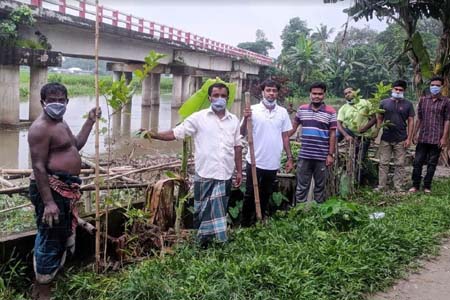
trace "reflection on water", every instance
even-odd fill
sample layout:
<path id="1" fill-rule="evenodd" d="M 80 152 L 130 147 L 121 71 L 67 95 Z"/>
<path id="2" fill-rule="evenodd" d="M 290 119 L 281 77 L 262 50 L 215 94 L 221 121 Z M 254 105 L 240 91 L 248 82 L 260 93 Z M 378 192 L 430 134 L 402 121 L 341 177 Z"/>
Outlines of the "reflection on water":
<path id="1" fill-rule="evenodd" d="M 159 106 L 146 107 L 142 108 L 140 95 L 134 95 L 131 107 L 131 114 L 126 114 L 122 113 L 122 128 L 129 128 L 124 136 L 112 139 L 113 158 L 116 157 L 128 156 L 132 153 L 135 155 L 145 154 L 156 155 L 164 154 L 173 155 L 179 153 L 181 149 L 181 142 L 166 142 L 153 140 L 150 142 L 146 140 L 137 138 L 132 134 L 140 128 L 149 128 L 155 131 L 164 131 L 174 127 L 180 120 L 178 114 L 178 109 L 171 109 L 171 95 L 161 95 Z M 11 129 L 13 130 L 0 129 L 0 168 L 30 168 L 30 163 L 27 137 L 28 129 Z M 64 118 L 75 135 L 79 132 L 86 119 L 82 117 L 95 105 L 95 97 L 89 96 L 81 96 L 70 99 Z M 93 156 L 95 152 L 95 141 L 93 132 L 81 152 L 85 156 Z M 20 119 L 28 119 L 28 102 L 20 102 Z M 100 152 L 105 153 L 108 147 L 108 141 L 105 134 L 100 137 Z M 104 98 L 100 98 L 100 105 L 103 113 L 103 117 L 108 121 L 108 110 Z M 235 102 L 231 110 L 235 114 L 240 117 L 242 109 L 242 102 Z M 100 128 L 108 127 L 107 123 L 100 123 Z M 124 122 L 128 123 L 124 127 Z"/>

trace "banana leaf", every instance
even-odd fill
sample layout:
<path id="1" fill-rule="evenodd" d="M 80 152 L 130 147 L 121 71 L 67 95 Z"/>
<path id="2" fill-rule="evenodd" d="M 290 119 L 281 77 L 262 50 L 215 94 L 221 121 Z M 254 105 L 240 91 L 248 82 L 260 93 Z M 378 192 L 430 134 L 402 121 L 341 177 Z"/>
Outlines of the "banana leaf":
<path id="1" fill-rule="evenodd" d="M 422 73 L 423 76 L 428 79 L 432 76 L 432 68 L 429 55 L 427 49 L 424 44 L 421 36 L 419 32 L 415 32 L 412 38 L 412 47 L 415 54 L 418 57 L 420 65 L 420 69 Z"/>
<path id="2" fill-rule="evenodd" d="M 196 112 L 209 107 L 210 106 L 210 102 L 208 98 L 208 89 L 212 84 L 217 83 L 224 83 L 229 89 L 229 95 L 227 103 L 227 109 L 230 109 L 234 101 L 236 93 L 236 83 L 228 83 L 224 81 L 217 77 L 214 79 L 208 79 L 197 92 L 194 93 L 180 108 L 178 112 L 182 120 L 186 119 L 187 117 Z"/>

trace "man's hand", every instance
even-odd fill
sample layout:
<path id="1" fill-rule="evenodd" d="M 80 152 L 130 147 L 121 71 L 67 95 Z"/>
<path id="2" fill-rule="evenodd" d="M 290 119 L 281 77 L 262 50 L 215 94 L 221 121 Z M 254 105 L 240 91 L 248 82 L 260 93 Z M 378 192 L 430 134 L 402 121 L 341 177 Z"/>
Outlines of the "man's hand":
<path id="1" fill-rule="evenodd" d="M 408 149 L 409 148 L 411 144 L 411 140 L 410 139 L 406 139 L 404 142 L 404 148 Z"/>
<path id="2" fill-rule="evenodd" d="M 349 135 L 346 135 L 345 137 L 345 141 L 350 143 L 351 142 L 353 141 L 353 137 Z"/>
<path id="3" fill-rule="evenodd" d="M 59 213 L 60 211 L 58 207 L 54 201 L 51 201 L 45 205 L 43 214 L 42 221 L 44 224 L 48 224 L 50 228 L 54 225 L 52 224 L 58 224 L 59 222 Z"/>
<path id="4" fill-rule="evenodd" d="M 359 127 L 358 130 L 359 133 L 364 133 L 368 130 L 364 127 L 366 126 L 361 126 L 363 127 Z"/>
<path id="5" fill-rule="evenodd" d="M 414 136 L 413 139 L 413 144 L 417 145 L 418 143 L 418 136 Z"/>
<path id="6" fill-rule="evenodd" d="M 242 173 L 238 172 L 236 175 L 234 184 L 234 188 L 235 186 L 236 188 L 240 186 L 242 182 Z"/>
<path id="7" fill-rule="evenodd" d="M 326 162 L 326 166 L 328 167 L 332 165 L 334 161 L 334 160 L 333 156 L 329 155 L 327 155 Z"/>
<path id="8" fill-rule="evenodd" d="M 293 162 L 292 158 L 288 158 L 288 159 L 286 163 L 285 168 L 286 173 L 290 173 L 293 168 Z"/>
<path id="9" fill-rule="evenodd" d="M 93 122 L 97 121 L 96 120 L 96 116 L 99 120 L 100 119 L 102 114 L 101 107 L 98 108 L 98 112 L 96 115 L 96 108 L 93 108 L 89 111 L 88 118 L 90 120 Z"/>
<path id="10" fill-rule="evenodd" d="M 443 136 L 440 140 L 439 145 L 440 148 L 444 148 L 446 147 L 448 142 L 446 138 L 444 137 Z"/>
<path id="11" fill-rule="evenodd" d="M 244 110 L 243 116 L 247 119 L 247 118 L 251 117 L 252 113 L 252 112 L 251 108 L 247 108 L 247 106 Z"/>

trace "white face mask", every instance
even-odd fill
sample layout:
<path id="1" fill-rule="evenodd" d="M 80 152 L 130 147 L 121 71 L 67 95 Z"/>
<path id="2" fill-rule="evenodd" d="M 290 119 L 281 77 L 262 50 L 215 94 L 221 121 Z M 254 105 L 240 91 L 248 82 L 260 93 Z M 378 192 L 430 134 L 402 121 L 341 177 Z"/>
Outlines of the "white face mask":
<path id="1" fill-rule="evenodd" d="M 404 97 L 404 93 L 400 92 L 392 92 L 391 95 L 393 98 L 398 99 L 402 99 Z"/>
<path id="2" fill-rule="evenodd" d="M 274 108 L 276 104 L 276 100 L 274 99 L 269 99 L 263 98 L 263 100 L 262 101 L 265 106 L 269 108 Z"/>

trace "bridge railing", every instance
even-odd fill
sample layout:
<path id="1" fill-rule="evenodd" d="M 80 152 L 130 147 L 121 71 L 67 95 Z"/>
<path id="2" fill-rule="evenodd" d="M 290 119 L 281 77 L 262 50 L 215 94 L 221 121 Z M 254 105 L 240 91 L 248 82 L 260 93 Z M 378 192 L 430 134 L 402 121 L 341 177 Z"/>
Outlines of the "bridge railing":
<path id="1" fill-rule="evenodd" d="M 162 24 L 141 18 L 112 9 L 104 6 L 100 6 L 99 21 L 106 24 L 146 34 L 155 39 L 184 45 L 197 50 L 204 51 L 211 51 L 225 54 L 230 56 L 242 58 L 247 58 L 256 63 L 263 65 L 272 65 L 273 59 L 269 57 L 217 41 L 173 27 Z M 55 11 L 64 14 L 73 15 L 78 17 L 95 21 L 96 15 L 96 8 L 95 3 L 85 0 L 19 0 L 19 1 L 30 5 Z"/>

